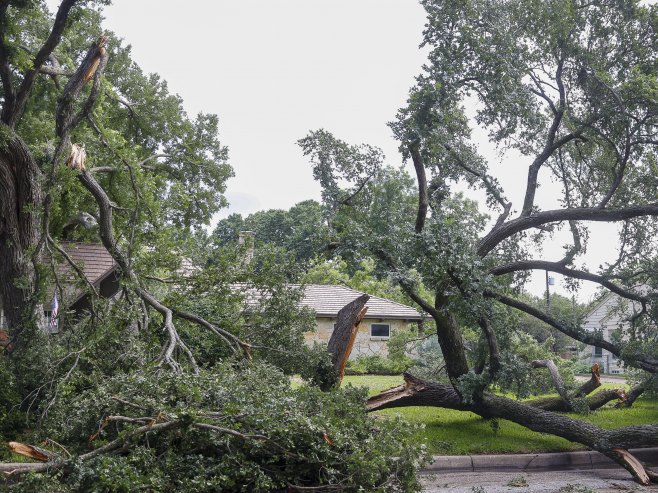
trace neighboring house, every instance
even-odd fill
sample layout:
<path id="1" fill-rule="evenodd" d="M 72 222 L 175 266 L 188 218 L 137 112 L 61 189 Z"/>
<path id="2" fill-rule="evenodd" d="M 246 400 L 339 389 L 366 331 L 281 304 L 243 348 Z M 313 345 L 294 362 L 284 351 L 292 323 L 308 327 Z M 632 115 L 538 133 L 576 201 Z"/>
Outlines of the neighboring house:
<path id="1" fill-rule="evenodd" d="M 385 357 L 388 353 L 388 341 L 392 334 L 408 327 L 410 323 L 420 323 L 423 319 L 422 315 L 412 307 L 371 295 L 366 305 L 368 309 L 364 319 L 360 324 L 350 357 L 352 359 L 361 356 L 380 355 Z M 315 342 L 329 342 L 339 310 L 364 293 L 343 286 L 331 285 L 320 285 L 312 284 L 306 285 L 302 305 L 311 309 L 316 312 L 316 331 L 305 334 L 305 339 L 308 344 Z"/>
<path id="2" fill-rule="evenodd" d="M 110 298 L 119 291 L 119 281 L 115 263 L 102 244 L 71 242 L 63 242 L 61 245 L 73 262 L 81 268 L 89 280 L 96 288 L 102 297 Z M 56 289 L 60 314 L 65 310 L 72 310 L 79 313 L 90 306 L 87 291 L 69 264 L 64 260 L 56 265 L 57 282 L 53 281 L 47 288 L 47 299 L 44 304 L 45 314 L 49 332 L 57 332 L 57 321 L 51 324 L 51 301 Z M 0 302 L 0 329 L 6 328 L 6 324 L 1 299 Z M 63 292 L 55 288 L 58 284 Z M 46 264 L 49 259 L 45 259 Z"/>
<path id="3" fill-rule="evenodd" d="M 641 307 L 639 303 L 621 297 L 609 291 L 597 301 L 586 315 L 583 325 L 584 329 L 589 332 L 600 332 L 604 340 L 611 341 L 615 338 L 628 336 L 623 333 L 629 326 L 629 317 L 640 311 Z M 592 346 L 586 346 L 585 350 L 581 353 L 581 357 L 586 357 L 591 364 L 598 362 L 604 373 L 613 374 L 624 374 L 623 364 L 615 355 L 604 349 Z M 640 287 L 637 291 L 644 291 Z"/>

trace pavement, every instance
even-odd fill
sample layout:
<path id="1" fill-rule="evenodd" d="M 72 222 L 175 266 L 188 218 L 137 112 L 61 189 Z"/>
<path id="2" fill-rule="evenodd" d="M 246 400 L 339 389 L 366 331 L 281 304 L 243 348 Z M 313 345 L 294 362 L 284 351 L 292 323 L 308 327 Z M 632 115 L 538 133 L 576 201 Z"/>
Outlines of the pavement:
<path id="1" fill-rule="evenodd" d="M 600 383 L 609 383 L 623 385 L 627 383 L 627 378 L 623 376 L 615 375 L 611 375 L 605 374 L 600 376 Z M 588 375 L 576 375 L 575 377 L 576 381 L 582 382 L 589 381 L 592 377 Z"/>
<path id="2" fill-rule="evenodd" d="M 560 453 L 453 456 L 435 456 L 433 462 L 420 472 L 424 492 L 431 493 L 446 492 L 461 493 L 500 493 L 504 492 L 541 493 L 578 493 L 635 491 L 640 492 L 658 492 L 658 486 L 642 487 L 633 481 L 629 473 L 608 458 L 597 452 L 589 451 Z M 639 460 L 652 466 L 658 466 L 658 448 L 631 450 Z"/>

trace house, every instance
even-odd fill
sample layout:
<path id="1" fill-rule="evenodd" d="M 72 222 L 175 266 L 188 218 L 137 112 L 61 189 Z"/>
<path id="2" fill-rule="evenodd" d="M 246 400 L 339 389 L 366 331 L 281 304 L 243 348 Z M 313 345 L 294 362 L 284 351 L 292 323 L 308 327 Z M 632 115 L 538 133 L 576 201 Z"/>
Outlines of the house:
<path id="1" fill-rule="evenodd" d="M 634 313 L 638 313 L 641 309 L 640 303 L 621 297 L 611 292 L 607 292 L 595 303 L 586 315 L 583 325 L 584 330 L 591 332 L 600 332 L 604 340 L 609 341 L 626 338 L 627 334 L 623 333 L 629 328 L 629 319 Z M 623 363 L 614 355 L 607 350 L 592 346 L 587 346 L 581 353 L 581 357 L 587 358 L 590 364 L 599 363 L 603 373 L 614 374 L 620 374 L 624 373 Z M 635 291 L 646 291 L 646 287 L 638 287 Z"/>
<path id="2" fill-rule="evenodd" d="M 379 355 L 386 356 L 388 352 L 388 340 L 395 331 L 406 329 L 411 323 L 421 323 L 424 317 L 414 308 L 372 295 L 366 305 L 368 309 L 366 316 L 360 324 L 351 355 L 352 359 L 364 355 Z M 316 342 L 328 342 L 331 336 L 338 312 L 346 305 L 364 293 L 343 286 L 310 284 L 305 286 L 301 305 L 314 311 L 316 315 L 316 329 L 305 334 L 306 343 L 310 345 Z M 89 280 L 103 298 L 111 298 L 119 293 L 120 287 L 117 265 L 102 244 L 66 242 L 61 245 L 76 264 L 80 266 Z M 91 307 L 88 292 L 68 263 L 58 263 L 57 276 L 64 293 L 58 293 L 60 306 L 66 306 L 67 310 L 79 313 Z M 189 272 L 194 269 L 189 262 L 184 261 L 180 272 Z M 254 291 L 246 297 L 256 301 L 261 295 Z M 0 328 L 4 328 L 4 315 L 0 304 Z M 55 291 L 54 283 L 48 290 L 50 297 Z M 235 289 L 245 289 L 244 285 L 235 285 Z M 50 312 L 46 311 L 46 319 L 50 323 Z"/>
<path id="3" fill-rule="evenodd" d="M 79 266 L 92 284 L 102 297 L 110 298 L 119 291 L 119 280 L 115 262 L 102 244 L 71 242 L 63 242 L 61 246 L 75 264 Z M 91 306 L 87 291 L 81 283 L 77 275 L 66 261 L 57 263 L 56 278 L 47 289 L 47 296 L 52 297 L 56 290 L 57 285 L 61 286 L 62 292 L 57 292 L 59 305 L 76 312 L 80 312 Z M 44 304 L 46 320 L 48 323 L 49 331 L 56 332 L 57 322 L 51 324 L 50 315 L 50 299 Z M 6 329 L 6 325 L 2 303 L 0 298 L 0 329 Z M 46 264 L 49 259 L 45 259 Z"/>
<path id="4" fill-rule="evenodd" d="M 414 308 L 399 303 L 374 296 L 366 303 L 367 311 L 364 319 L 360 324 L 350 357 L 352 359 L 361 356 L 381 355 L 385 357 L 388 353 L 388 340 L 395 331 L 402 330 L 408 327 L 410 323 L 421 323 L 424 317 Z M 316 315 L 316 331 L 305 334 L 307 344 L 318 342 L 327 343 L 331 337 L 338 312 L 346 305 L 360 296 L 364 293 L 340 285 L 323 285 L 311 284 L 305 286 L 302 305 L 313 310 Z"/>

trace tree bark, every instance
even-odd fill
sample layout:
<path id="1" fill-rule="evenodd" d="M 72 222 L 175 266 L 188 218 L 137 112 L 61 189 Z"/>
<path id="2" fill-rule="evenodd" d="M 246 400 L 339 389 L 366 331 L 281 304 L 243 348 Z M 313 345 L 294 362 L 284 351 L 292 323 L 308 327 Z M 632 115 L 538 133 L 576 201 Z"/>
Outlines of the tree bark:
<path id="1" fill-rule="evenodd" d="M 436 323 L 437 333 L 437 337 L 446 365 L 446 370 L 452 383 L 456 383 L 460 377 L 468 373 L 469 369 L 463 338 L 456 317 L 447 309 L 448 301 L 446 296 L 437 293 L 435 300 L 435 307 L 431 314 Z"/>
<path id="2" fill-rule="evenodd" d="M 27 146 L 20 137 L 4 124 L 0 124 L 0 193 L 0 294 L 7 323 L 8 331 L 14 351 L 21 349 L 21 332 L 32 323 L 42 323 L 42 315 L 36 295 L 36 262 L 39 258 L 32 259 L 31 254 L 38 242 L 40 229 L 39 208 L 42 202 L 41 172 Z"/>
<path id="3" fill-rule="evenodd" d="M 570 397 L 567 393 L 566 387 L 557 367 L 555 363 L 551 360 L 536 360 L 531 362 L 531 366 L 534 368 L 547 368 L 550 374 L 558 394 L 563 401 L 565 401 L 566 406 L 570 408 Z"/>
<path id="4" fill-rule="evenodd" d="M 324 392 L 340 385 L 344 374 L 344 370 L 348 359 L 350 355 L 360 322 L 364 317 L 367 311 L 366 303 L 371 298 L 366 293 L 344 306 L 338 313 L 335 326 L 328 344 L 327 349 L 331 357 L 332 370 L 336 378 L 322 379 L 320 387 Z"/>
<path id="5" fill-rule="evenodd" d="M 610 402 L 616 400 L 624 399 L 625 393 L 623 389 L 604 389 L 590 396 L 586 397 L 587 404 L 590 411 L 598 409 Z M 550 397 L 548 398 L 543 398 L 526 401 L 524 403 L 531 406 L 548 411 L 561 412 L 568 412 L 573 410 L 571 403 L 559 397 Z"/>
<path id="6" fill-rule="evenodd" d="M 631 407 L 638 398 L 646 391 L 648 387 L 652 382 L 658 378 L 658 376 L 654 375 L 646 380 L 638 384 L 631 388 L 631 390 L 626 393 L 621 401 L 617 403 L 616 407 L 621 408 Z"/>

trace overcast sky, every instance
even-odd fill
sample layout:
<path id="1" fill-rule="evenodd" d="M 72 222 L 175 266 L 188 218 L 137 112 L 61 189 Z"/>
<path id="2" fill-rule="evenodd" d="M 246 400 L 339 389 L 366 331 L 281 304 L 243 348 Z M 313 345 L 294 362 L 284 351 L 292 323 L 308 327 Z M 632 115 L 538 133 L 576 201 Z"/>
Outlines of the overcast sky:
<path id="1" fill-rule="evenodd" d="M 426 57 L 419 47 L 425 16 L 417 0 L 186 0 L 115 0 L 113 5 L 105 9 L 106 26 L 132 45 L 134 60 L 147 72 L 158 72 L 169 84 L 170 91 L 180 94 L 190 115 L 201 111 L 220 115 L 220 141 L 229 147 L 230 157 L 236 176 L 229 181 L 227 197 L 232 205 L 221 216 L 234 212 L 245 214 L 264 209 L 288 208 L 301 200 L 321 198 L 318 184 L 314 182 L 310 167 L 295 142 L 312 130 L 322 128 L 351 143 L 367 143 L 381 147 L 392 165 L 400 164 L 397 145 L 386 125 L 405 102 L 409 90 Z M 516 155 L 499 157 L 494 149 L 483 144 L 482 152 L 490 158 L 500 182 L 517 209 L 522 202 L 528 163 Z M 596 227 L 588 253 L 590 268 L 614 257 L 615 251 L 606 247 L 617 226 Z M 538 189 L 537 202 L 545 209 L 557 203 L 558 192 L 544 172 L 542 186 Z M 559 236 L 545 247 L 545 256 L 558 260 L 569 237 Z M 535 294 L 543 293 L 544 272 L 535 274 L 529 288 Z M 583 284 L 579 298 L 584 301 L 593 296 L 594 286 Z M 560 275 L 555 290 L 562 292 Z M 49 0 L 49 5 L 57 6 L 58 0 Z"/>
<path id="2" fill-rule="evenodd" d="M 170 89 L 183 97 L 187 110 L 192 114 L 202 111 L 219 114 L 221 141 L 228 146 L 236 176 L 227 183 L 231 211 L 246 213 L 269 208 L 286 208 L 308 198 L 319 199 L 319 187 L 313 180 L 310 167 L 295 142 L 313 129 L 324 128 L 349 141 L 370 143 L 382 147 L 392 160 L 399 160 L 386 123 L 405 102 L 407 92 L 424 59 L 418 48 L 424 23 L 424 11 L 415 0 L 223 0 L 217 1 L 117 0 L 105 12 L 107 26 L 133 46 L 134 59 L 147 71 L 159 72 L 169 83 Z"/>

